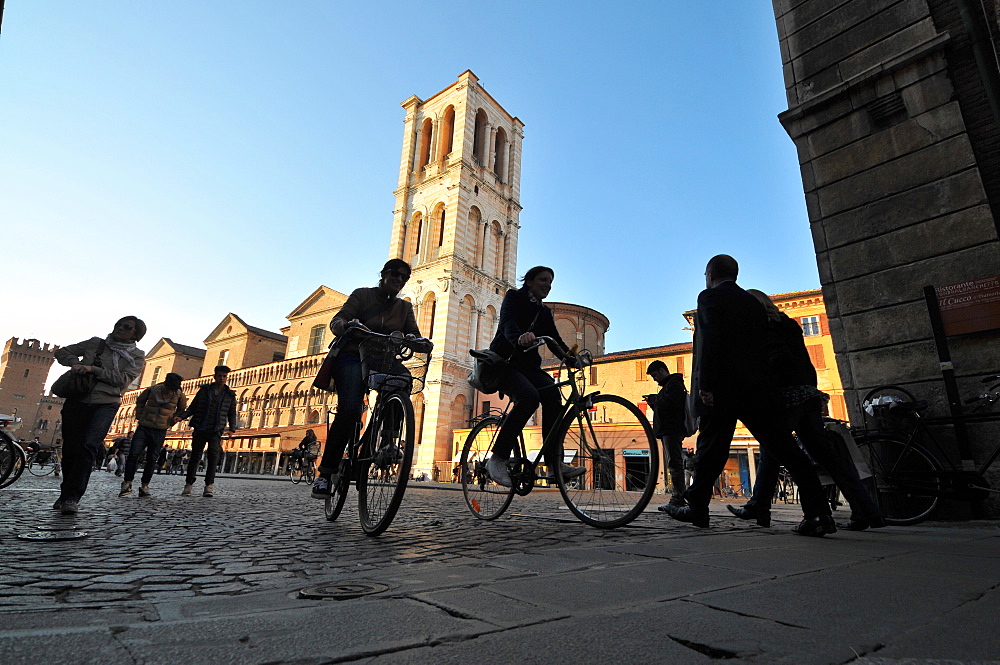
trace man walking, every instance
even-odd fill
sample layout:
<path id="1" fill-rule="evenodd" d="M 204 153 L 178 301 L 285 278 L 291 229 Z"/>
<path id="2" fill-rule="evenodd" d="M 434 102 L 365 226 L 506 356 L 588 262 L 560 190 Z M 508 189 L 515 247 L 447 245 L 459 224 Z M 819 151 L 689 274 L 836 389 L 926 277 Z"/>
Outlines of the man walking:
<path id="1" fill-rule="evenodd" d="M 221 364 L 214 369 L 214 382 L 203 386 L 199 389 L 188 408 L 180 414 L 179 419 L 184 420 L 190 417 L 193 430 L 192 441 L 192 448 L 188 465 L 186 483 L 181 496 L 191 496 L 196 477 L 196 473 L 204 450 L 208 445 L 208 461 L 205 473 L 204 497 L 214 497 L 214 483 L 215 475 L 221 453 L 221 437 L 228 424 L 228 432 L 235 433 L 237 425 L 235 392 L 225 384 L 231 368 Z"/>
<path id="2" fill-rule="evenodd" d="M 653 408 L 653 434 L 661 442 L 664 453 L 664 478 L 666 486 L 668 479 L 671 486 L 670 505 L 681 506 L 686 505 L 683 497 L 686 487 L 683 464 L 682 443 L 687 433 L 685 429 L 685 403 L 688 396 L 682 373 L 670 373 L 665 363 L 660 360 L 655 360 L 647 367 L 647 373 L 660 387 L 658 394 L 645 395 L 645 401 Z"/>
<path id="3" fill-rule="evenodd" d="M 124 476 L 119 495 L 124 496 L 132 493 L 132 485 L 139 459 L 145 454 L 145 464 L 141 479 L 139 497 L 151 497 L 149 486 L 155 467 L 157 471 L 167 428 L 179 421 L 179 414 L 183 413 L 186 405 L 186 398 L 181 389 L 182 376 L 176 373 L 168 373 L 162 383 L 148 387 L 137 396 L 135 416 L 139 424 L 133 436 L 130 450 L 124 468 Z"/>
<path id="4" fill-rule="evenodd" d="M 744 424 L 764 450 L 787 468 L 798 484 L 804 518 L 793 530 L 800 535 L 820 536 L 837 531 L 820 482 L 804 453 L 799 449 L 790 432 L 781 422 L 781 405 L 766 368 L 767 318 L 764 309 L 756 299 L 737 285 L 738 264 L 730 255 L 717 255 L 709 261 L 705 274 L 707 288 L 699 294 L 695 323 L 693 381 L 692 389 L 699 398 L 696 402 L 700 422 L 694 479 L 684 496 L 689 506 L 663 505 L 659 509 L 674 518 L 703 528 L 709 526 L 709 507 L 713 485 L 725 468 L 737 420 Z"/>

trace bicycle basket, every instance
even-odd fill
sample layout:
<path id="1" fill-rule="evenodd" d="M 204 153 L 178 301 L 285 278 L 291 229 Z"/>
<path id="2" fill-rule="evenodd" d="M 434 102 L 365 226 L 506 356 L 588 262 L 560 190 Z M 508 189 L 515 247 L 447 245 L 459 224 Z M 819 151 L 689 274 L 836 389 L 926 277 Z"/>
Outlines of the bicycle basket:
<path id="1" fill-rule="evenodd" d="M 407 346 L 403 338 L 391 337 L 372 337 L 361 342 L 359 348 L 363 371 L 370 390 L 384 392 L 396 392 L 414 394 L 421 392 L 424 386 L 430 354 L 413 351 Z"/>

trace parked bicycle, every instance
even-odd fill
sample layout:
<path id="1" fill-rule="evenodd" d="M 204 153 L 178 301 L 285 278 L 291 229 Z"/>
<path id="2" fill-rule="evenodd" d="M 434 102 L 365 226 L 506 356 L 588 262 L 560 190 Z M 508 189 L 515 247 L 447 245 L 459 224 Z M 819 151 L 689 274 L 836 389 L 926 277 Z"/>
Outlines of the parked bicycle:
<path id="1" fill-rule="evenodd" d="M 37 476 L 45 476 L 53 473 L 59 465 L 59 461 L 56 452 L 51 449 L 39 448 L 37 449 L 27 449 L 25 465 L 30 474 Z"/>
<path id="2" fill-rule="evenodd" d="M 13 425 L 19 421 L 14 416 L 0 415 L 0 488 L 7 487 L 18 480 L 26 467 L 26 453 L 13 437 L 9 429 Z"/>
<path id="3" fill-rule="evenodd" d="M 920 413 L 927 408 L 927 402 L 915 400 L 909 392 L 896 386 L 882 386 L 869 392 L 862 401 L 866 422 L 873 429 L 856 437 L 859 448 L 873 475 L 867 482 L 888 523 L 897 525 L 916 524 L 930 517 L 938 506 L 941 498 L 950 498 L 979 505 L 992 493 L 997 493 L 985 478 L 986 472 L 1000 455 L 1000 442 L 981 465 L 971 468 L 962 468 L 953 461 L 929 427 L 928 420 Z M 966 400 L 966 404 L 976 404 L 981 407 L 996 403 L 1000 398 L 1000 374 L 983 378 L 983 384 L 994 384 L 981 394 Z M 1000 422 L 1000 412 L 978 413 L 973 412 L 962 417 L 967 422 Z M 956 418 L 933 418 L 934 423 L 953 424 Z"/>
<path id="4" fill-rule="evenodd" d="M 356 326 L 351 333 L 362 339 L 359 348 L 363 372 L 370 390 L 376 392 L 367 427 L 362 435 L 359 423 L 347 447 L 348 456 L 341 462 L 339 478 L 325 504 L 326 519 L 335 521 L 341 513 L 352 481 L 358 493 L 360 522 L 366 534 L 373 536 L 381 534 L 389 527 L 399 508 L 409 479 L 415 440 L 415 416 L 409 396 L 420 392 L 423 388 L 430 357 L 431 342 L 425 338 L 406 337 L 398 331 L 389 335 L 372 332 L 362 326 Z"/>
<path id="5" fill-rule="evenodd" d="M 560 449 L 562 463 L 586 467 L 586 474 L 573 479 L 564 478 L 561 463 L 544 475 L 538 475 L 538 466 L 542 461 L 541 450 L 533 455 L 526 449 L 523 434 L 519 432 L 508 468 L 513 486 L 505 487 L 493 481 L 485 467 L 511 404 L 503 411 L 490 411 L 474 425 L 467 438 L 460 456 L 460 474 L 466 504 L 476 518 L 492 521 L 502 515 L 516 495 L 527 496 L 540 479 L 556 484 L 568 508 L 578 519 L 591 526 L 608 529 L 628 524 L 643 512 L 653 495 L 659 470 L 659 447 L 648 421 L 636 405 L 619 396 L 595 392 L 583 395 L 584 367 L 592 364 L 592 355 L 585 350 L 576 355 L 575 348 L 569 357 L 577 357 L 579 364 L 560 363 L 559 376 L 565 371 L 566 379 L 557 381 L 551 389 L 568 388 L 568 395 L 564 395 L 560 424 L 552 429 L 549 435 Z M 646 448 L 648 456 L 632 455 L 623 468 L 615 464 L 615 450 L 622 451 L 627 447 Z M 537 346 L 546 343 L 552 346 L 552 338 L 539 336 Z M 546 438 L 543 447 L 551 442 Z"/>

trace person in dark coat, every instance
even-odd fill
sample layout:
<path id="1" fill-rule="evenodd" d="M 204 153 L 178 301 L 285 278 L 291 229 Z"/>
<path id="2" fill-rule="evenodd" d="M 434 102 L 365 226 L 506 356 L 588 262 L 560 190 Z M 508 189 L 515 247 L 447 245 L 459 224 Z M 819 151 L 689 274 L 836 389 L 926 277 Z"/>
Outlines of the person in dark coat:
<path id="1" fill-rule="evenodd" d="M 798 323 L 779 310 L 765 293 L 751 289 L 747 293 L 757 298 L 767 313 L 769 330 L 768 367 L 781 394 L 788 427 L 795 432 L 802 446 L 810 456 L 825 468 L 841 491 L 851 508 L 852 513 L 849 521 L 839 527 L 855 531 L 884 526 L 884 520 L 877 506 L 862 484 L 854 465 L 837 453 L 832 436 L 825 428 L 822 420 L 823 404 L 829 397 L 817 389 L 817 375 L 806 348 L 802 330 Z M 763 450 L 751 499 L 742 507 L 726 506 L 740 519 L 753 519 L 765 526 L 770 523 L 770 507 L 779 473 L 779 463 Z"/>
<path id="2" fill-rule="evenodd" d="M 669 478 L 671 486 L 671 504 L 679 506 L 686 505 L 682 496 L 686 488 L 682 447 L 682 443 L 687 433 L 685 429 L 685 404 L 688 394 L 682 373 L 670 373 L 665 363 L 660 360 L 655 360 L 647 367 L 647 373 L 660 387 L 658 394 L 645 395 L 645 401 L 653 408 L 653 435 L 661 441 L 664 454 L 665 481 Z"/>
<path id="3" fill-rule="evenodd" d="M 709 507 L 713 486 L 726 466 L 737 420 L 741 421 L 764 449 L 785 465 L 799 486 L 804 519 L 793 530 L 800 535 L 821 536 L 837 530 L 816 471 L 782 422 L 782 412 L 776 391 L 766 369 L 768 328 L 766 314 L 758 301 L 736 284 L 739 264 L 729 255 L 717 255 L 706 266 L 706 289 L 699 294 L 695 325 L 693 375 L 692 389 L 699 398 L 695 405 L 700 421 L 694 481 L 683 495 L 689 506 L 662 505 L 659 509 L 674 518 L 703 528 L 709 526 Z"/>
<path id="4" fill-rule="evenodd" d="M 548 441 L 542 451 L 545 464 L 554 474 L 555 464 L 560 463 L 559 452 L 548 438 L 550 432 L 557 423 L 561 413 L 560 395 L 556 389 L 544 389 L 554 385 L 554 378 L 541 369 L 541 357 L 535 344 L 538 335 L 552 338 L 556 347 L 551 350 L 560 357 L 565 357 L 569 350 L 556 328 L 551 310 L 541 302 L 550 292 L 555 272 L 546 266 L 536 266 L 527 271 L 522 280 L 523 284 L 520 289 L 507 291 L 501 307 L 497 332 L 489 348 L 508 361 L 500 377 L 499 390 L 510 397 L 514 404 L 504 420 L 485 468 L 496 484 L 511 487 L 511 480 L 507 466 L 518 434 L 541 403 L 543 441 Z M 573 478 L 585 473 L 585 467 L 573 467 L 563 464 L 562 468 L 563 478 Z"/>

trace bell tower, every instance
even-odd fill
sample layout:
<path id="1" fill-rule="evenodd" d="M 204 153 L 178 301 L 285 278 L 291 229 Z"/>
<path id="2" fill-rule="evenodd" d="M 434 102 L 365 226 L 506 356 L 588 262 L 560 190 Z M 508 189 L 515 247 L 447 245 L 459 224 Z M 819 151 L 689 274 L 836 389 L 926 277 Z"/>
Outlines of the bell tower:
<path id="1" fill-rule="evenodd" d="M 402 102 L 405 114 L 402 154 L 389 257 L 406 259 L 414 271 L 401 296 L 413 303 L 421 333 L 434 341 L 435 349 L 424 392 L 414 398 L 418 432 L 418 444 L 414 467 L 418 471 L 449 473 L 452 465 L 451 429 L 467 426 L 474 407 L 474 394 L 465 379 L 472 366 L 467 350 L 487 346 L 495 333 L 503 295 L 514 286 L 519 222 L 519 186 L 523 122 L 508 113 L 479 83 L 476 75 L 467 70 L 451 85 L 424 101 L 414 95 Z"/>

